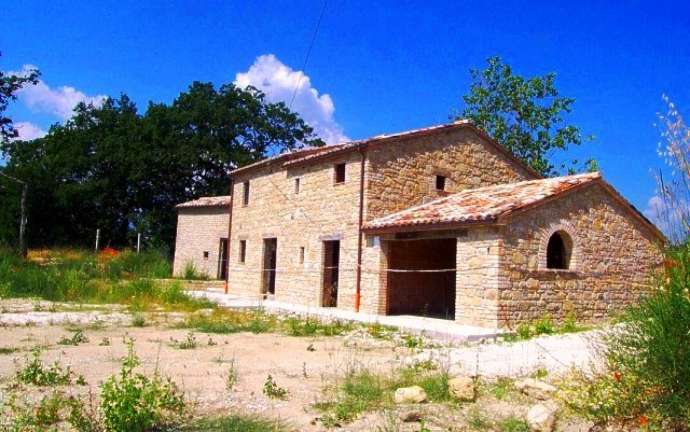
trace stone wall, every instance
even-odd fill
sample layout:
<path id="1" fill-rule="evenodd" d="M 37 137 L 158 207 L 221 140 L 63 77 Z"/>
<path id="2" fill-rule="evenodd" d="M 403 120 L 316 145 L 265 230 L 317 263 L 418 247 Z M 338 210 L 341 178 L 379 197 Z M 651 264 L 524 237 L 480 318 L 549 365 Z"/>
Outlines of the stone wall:
<path id="1" fill-rule="evenodd" d="M 265 167 L 241 174 L 234 178 L 233 194 L 237 197 L 234 201 L 229 267 L 229 292 L 247 296 L 256 296 L 261 294 L 263 238 L 277 238 L 277 260 L 275 300 L 317 306 L 321 306 L 324 256 L 324 240 L 340 239 L 340 263 L 338 295 L 338 308 L 354 309 L 356 285 L 356 275 L 361 157 L 359 153 L 353 152 L 318 163 L 286 169 L 278 165 Z M 346 181 L 342 184 L 334 184 L 334 167 L 335 163 L 346 163 Z M 246 263 L 238 262 L 239 240 L 246 240 Z M 242 202 L 244 180 L 250 182 L 249 204 L 245 207 Z M 299 193 L 295 193 L 295 181 L 299 177 Z M 300 262 L 302 246 L 304 250 L 304 262 Z"/>
<path id="2" fill-rule="evenodd" d="M 367 153 L 370 171 L 368 177 L 366 195 L 365 220 L 371 220 L 421 203 L 426 199 L 431 199 L 470 188 L 534 179 L 534 175 L 469 128 L 460 128 L 427 136 L 402 138 L 398 141 L 371 147 Z M 435 188 L 434 180 L 436 175 L 446 176 L 446 193 L 438 192 Z"/>
<path id="3" fill-rule="evenodd" d="M 456 262 L 456 321 L 462 324 L 475 325 L 487 327 L 498 327 L 498 301 L 499 289 L 504 282 L 500 268 L 503 241 L 499 230 L 494 227 L 488 227 L 469 230 L 460 234 L 457 239 Z"/>
<path id="4" fill-rule="evenodd" d="M 557 321 L 571 314 L 583 321 L 600 321 L 633 303 L 651 287 L 653 274 L 662 261 L 658 240 L 643 223 L 631 215 L 631 210 L 614 198 L 601 185 L 593 184 L 515 217 L 508 225 L 504 234 L 498 319 L 502 326 L 512 326 L 518 323 L 542 318 L 547 314 Z M 571 264 L 568 270 L 546 269 L 546 247 L 549 237 L 556 231 L 565 232 L 572 240 Z"/>
<path id="5" fill-rule="evenodd" d="M 184 273 L 185 266 L 189 263 L 193 264 L 199 272 L 205 273 L 210 277 L 215 279 L 218 275 L 218 266 L 220 239 L 228 237 L 229 215 L 229 208 L 219 207 L 194 207 L 192 208 L 182 208 L 178 210 L 178 217 L 175 254 L 173 269 L 173 274 L 178 276 Z M 208 252 L 208 256 L 204 257 L 204 252 Z"/>

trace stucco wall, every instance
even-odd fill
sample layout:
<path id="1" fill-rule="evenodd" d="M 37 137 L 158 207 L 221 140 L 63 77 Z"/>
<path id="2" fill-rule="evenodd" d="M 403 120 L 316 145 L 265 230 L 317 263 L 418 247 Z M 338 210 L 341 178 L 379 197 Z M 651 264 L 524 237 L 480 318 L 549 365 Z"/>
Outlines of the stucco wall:
<path id="1" fill-rule="evenodd" d="M 504 235 L 501 268 L 503 282 L 500 289 L 498 319 L 502 326 L 510 326 L 518 322 L 539 319 L 547 314 L 559 321 L 571 313 L 583 321 L 599 321 L 633 303 L 652 286 L 652 275 L 658 268 L 662 260 L 657 238 L 617 200 L 596 183 L 517 216 L 507 227 Z M 546 245 L 551 234 L 559 230 L 565 231 L 573 240 L 570 270 L 546 270 Z"/>
<path id="2" fill-rule="evenodd" d="M 446 192 L 452 193 L 471 188 L 534 179 L 534 175 L 508 157 L 494 146 L 467 127 L 426 136 L 399 139 L 399 141 L 372 147 L 367 153 L 370 171 L 367 185 L 365 215 L 367 221 L 422 203 L 425 198 L 430 199 L 437 198 L 443 195 L 435 190 L 434 179 L 437 174 L 447 177 Z"/>
<path id="3" fill-rule="evenodd" d="M 361 156 L 355 152 L 332 159 L 306 166 L 285 169 L 280 166 L 262 168 L 237 176 L 234 180 L 233 192 L 235 196 L 233 212 L 229 278 L 229 292 L 249 296 L 260 295 L 264 238 L 277 237 L 277 262 L 275 300 L 320 307 L 323 270 L 323 240 L 340 239 L 340 261 L 338 307 L 349 309 L 354 308 L 356 264 L 357 260 L 358 220 Z M 334 164 L 346 162 L 346 181 L 342 184 L 334 184 Z M 242 205 L 243 183 L 247 179 L 250 183 L 249 206 Z M 242 238 L 247 244 L 245 263 L 238 263 L 239 243 Z M 295 194 L 295 178 L 300 178 L 300 192 Z M 299 262 L 301 246 L 305 248 L 304 263 Z"/>
<path id="4" fill-rule="evenodd" d="M 188 263 L 192 263 L 199 272 L 205 273 L 212 278 L 217 278 L 219 247 L 220 239 L 228 237 L 229 215 L 229 208 L 217 207 L 200 207 L 198 208 L 181 208 L 178 212 L 176 243 L 173 271 L 173 275 L 181 275 Z M 203 252 L 208 251 L 208 259 L 204 258 Z"/>

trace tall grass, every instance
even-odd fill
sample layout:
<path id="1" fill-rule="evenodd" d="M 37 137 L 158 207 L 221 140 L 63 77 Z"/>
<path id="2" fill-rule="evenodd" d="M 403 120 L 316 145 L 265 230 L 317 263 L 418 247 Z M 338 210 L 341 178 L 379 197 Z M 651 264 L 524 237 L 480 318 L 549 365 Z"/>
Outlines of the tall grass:
<path id="1" fill-rule="evenodd" d="M 153 281 L 151 278 L 170 276 L 170 265 L 163 255 L 155 251 L 138 254 L 131 252 L 123 252 L 114 257 L 106 259 L 90 254 L 76 254 L 72 257 L 54 260 L 45 260 L 39 263 L 22 259 L 8 250 L 0 250 L 0 297 L 37 297 L 53 301 L 64 301 L 94 303 L 114 303 L 129 304 L 133 309 L 142 310 L 154 305 L 163 305 L 192 310 L 211 306 L 208 301 L 193 299 L 186 294 L 179 282 L 164 284 Z"/>

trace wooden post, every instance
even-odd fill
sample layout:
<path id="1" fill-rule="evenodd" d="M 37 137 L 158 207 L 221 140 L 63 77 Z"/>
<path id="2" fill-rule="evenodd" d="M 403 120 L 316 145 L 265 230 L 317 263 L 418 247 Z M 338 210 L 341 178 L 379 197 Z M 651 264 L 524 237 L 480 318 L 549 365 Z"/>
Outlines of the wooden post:
<path id="1" fill-rule="evenodd" d="M 24 182 L 22 182 L 22 188 L 20 204 L 20 216 L 19 239 L 19 252 L 22 257 L 27 257 L 27 248 L 25 235 L 26 231 L 27 218 L 26 213 L 26 203 L 28 191 L 28 185 Z"/>
<path id="2" fill-rule="evenodd" d="M 99 248 L 100 230 L 101 229 L 97 229 L 96 232 L 95 250 L 96 253 L 98 253 Z"/>

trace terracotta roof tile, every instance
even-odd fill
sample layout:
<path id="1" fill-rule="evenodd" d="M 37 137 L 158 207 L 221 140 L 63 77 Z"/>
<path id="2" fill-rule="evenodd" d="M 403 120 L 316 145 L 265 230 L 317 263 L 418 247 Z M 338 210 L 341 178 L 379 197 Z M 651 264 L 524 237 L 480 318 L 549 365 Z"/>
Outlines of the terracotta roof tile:
<path id="1" fill-rule="evenodd" d="M 531 205 L 568 190 L 601 178 L 599 172 L 552 178 L 533 180 L 499 185 L 467 190 L 420 205 L 409 208 L 390 215 L 373 220 L 364 225 L 364 230 L 372 230 L 387 228 L 450 223 L 464 223 L 493 222 L 498 218 L 511 212 Z"/>
<path id="2" fill-rule="evenodd" d="M 184 208 L 207 207 L 211 207 L 230 206 L 231 196 L 226 196 L 203 197 L 190 201 L 185 202 L 177 205 L 176 208 Z"/>

